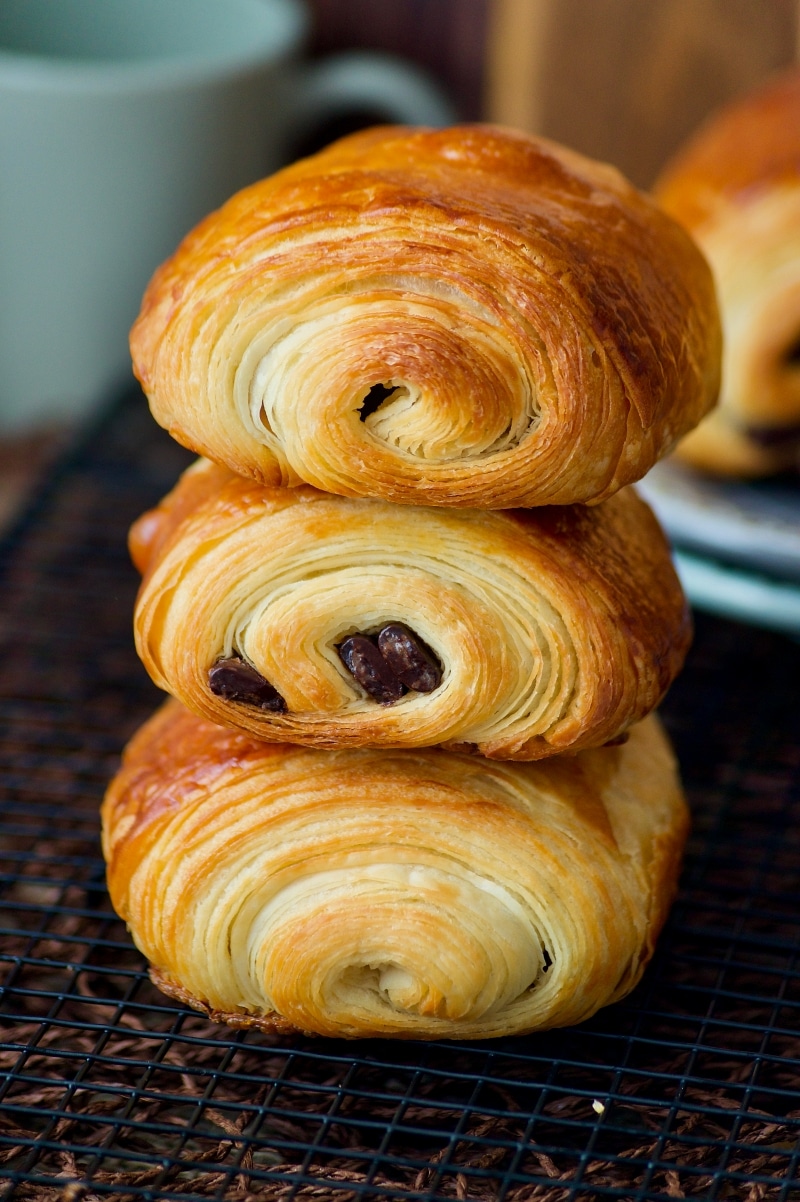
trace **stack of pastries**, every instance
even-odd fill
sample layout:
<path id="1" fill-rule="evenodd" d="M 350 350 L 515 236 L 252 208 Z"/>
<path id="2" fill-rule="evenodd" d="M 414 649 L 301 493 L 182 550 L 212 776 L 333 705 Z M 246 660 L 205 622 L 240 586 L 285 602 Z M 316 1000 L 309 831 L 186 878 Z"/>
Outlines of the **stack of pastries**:
<path id="1" fill-rule="evenodd" d="M 229 1024 L 336 1036 L 489 1037 L 575 1023 L 628 992 L 642 974 L 674 893 L 688 817 L 672 752 L 654 711 L 682 665 L 691 633 L 687 607 L 659 524 L 631 486 L 710 410 L 719 384 L 720 331 L 710 270 L 688 234 L 612 169 L 529 135 L 482 125 L 439 130 L 383 128 L 351 136 L 241 192 L 194 230 L 152 279 L 131 337 L 134 365 L 156 420 L 201 457 L 131 532 L 131 553 L 143 576 L 134 619 L 137 650 L 154 681 L 172 697 L 132 739 L 102 807 L 110 895 L 164 991 Z"/>

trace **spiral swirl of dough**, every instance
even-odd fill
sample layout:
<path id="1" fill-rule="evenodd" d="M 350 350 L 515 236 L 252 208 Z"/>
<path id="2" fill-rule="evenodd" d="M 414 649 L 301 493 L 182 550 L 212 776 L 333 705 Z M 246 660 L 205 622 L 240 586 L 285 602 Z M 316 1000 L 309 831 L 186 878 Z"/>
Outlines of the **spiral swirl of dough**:
<path id="1" fill-rule="evenodd" d="M 356 135 L 243 191 L 196 229 L 151 281 L 131 337 L 134 366 L 157 420 L 187 447 L 265 484 L 307 483 L 339 495 L 380 497 L 398 503 L 496 508 L 599 500 L 640 477 L 713 405 L 718 385 L 719 327 L 711 279 L 705 262 L 681 229 L 611 169 L 542 141 L 491 127 L 467 126 L 445 131 L 387 129 Z"/>
<path id="2" fill-rule="evenodd" d="M 485 1037 L 575 1023 L 629 991 L 640 977 L 672 898 L 686 829 L 686 812 L 671 752 L 655 717 L 635 728 L 627 745 L 536 764 L 500 764 L 438 749 L 417 752 L 357 750 L 330 752 L 259 743 L 196 718 L 172 700 L 136 734 L 102 807 L 110 895 L 163 989 L 229 1023 L 336 1036 Z"/>
<path id="3" fill-rule="evenodd" d="M 611 740 L 656 706 L 682 664 L 690 633 L 686 605 L 661 531 L 646 505 L 629 489 L 598 506 L 499 512 L 396 506 L 383 501 L 335 497 L 310 488 L 272 489 L 249 482 L 207 461 L 198 461 L 159 508 L 143 516 L 130 538 L 134 557 L 145 574 L 133 621 L 138 652 L 155 682 L 201 716 L 245 730 L 258 738 L 328 747 L 377 745 L 403 747 L 469 743 L 491 758 L 534 759 Z M 432 650 L 442 667 L 441 684 L 430 693 L 409 691 L 395 705 L 378 705 L 345 668 L 336 649 L 355 632 L 370 636 L 394 621 L 403 623 Z M 287 710 L 279 714 L 211 692 L 209 670 L 230 657 L 244 660 L 279 692 Z"/>

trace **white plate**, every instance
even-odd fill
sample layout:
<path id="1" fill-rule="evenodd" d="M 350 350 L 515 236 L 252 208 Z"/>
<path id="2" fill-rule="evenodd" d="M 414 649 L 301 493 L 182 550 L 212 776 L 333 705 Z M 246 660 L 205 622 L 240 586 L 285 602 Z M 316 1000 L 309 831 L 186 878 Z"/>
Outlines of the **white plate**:
<path id="1" fill-rule="evenodd" d="M 671 460 L 657 465 L 637 487 L 655 511 L 675 548 L 677 568 L 690 601 L 698 608 L 800 636 L 800 476 L 772 481 L 730 482 L 707 477 Z"/>

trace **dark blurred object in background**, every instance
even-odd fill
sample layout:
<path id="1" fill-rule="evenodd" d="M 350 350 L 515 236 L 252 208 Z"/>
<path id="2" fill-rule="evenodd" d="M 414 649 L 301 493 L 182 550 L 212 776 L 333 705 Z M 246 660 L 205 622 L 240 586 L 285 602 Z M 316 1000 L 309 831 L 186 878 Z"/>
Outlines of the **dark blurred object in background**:
<path id="1" fill-rule="evenodd" d="M 427 70 L 446 89 L 462 120 L 488 119 L 542 133 L 602 160 L 613 162 L 638 185 L 648 187 L 665 161 L 708 112 L 735 95 L 743 94 L 772 72 L 796 59 L 798 45 L 799 0 L 309 0 L 313 23 L 311 49 L 314 56 L 351 48 L 377 49 L 404 56 Z"/>
<path id="2" fill-rule="evenodd" d="M 483 114 L 484 60 L 491 0 L 308 0 L 312 16 L 311 53 L 316 56 L 344 49 L 382 50 L 405 58 L 425 69 L 442 85 L 456 107 L 459 120 L 479 120 Z"/>

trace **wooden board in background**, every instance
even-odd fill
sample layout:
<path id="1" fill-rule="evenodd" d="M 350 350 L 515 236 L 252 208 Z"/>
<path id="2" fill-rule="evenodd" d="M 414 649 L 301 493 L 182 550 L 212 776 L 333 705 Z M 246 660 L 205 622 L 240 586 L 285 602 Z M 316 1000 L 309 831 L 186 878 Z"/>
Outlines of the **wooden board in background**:
<path id="1" fill-rule="evenodd" d="M 648 187 L 670 154 L 711 110 L 728 99 L 747 90 L 797 57 L 799 9 L 797 0 L 492 0 L 487 34 L 485 117 L 538 132 L 616 165 L 638 185 Z"/>

